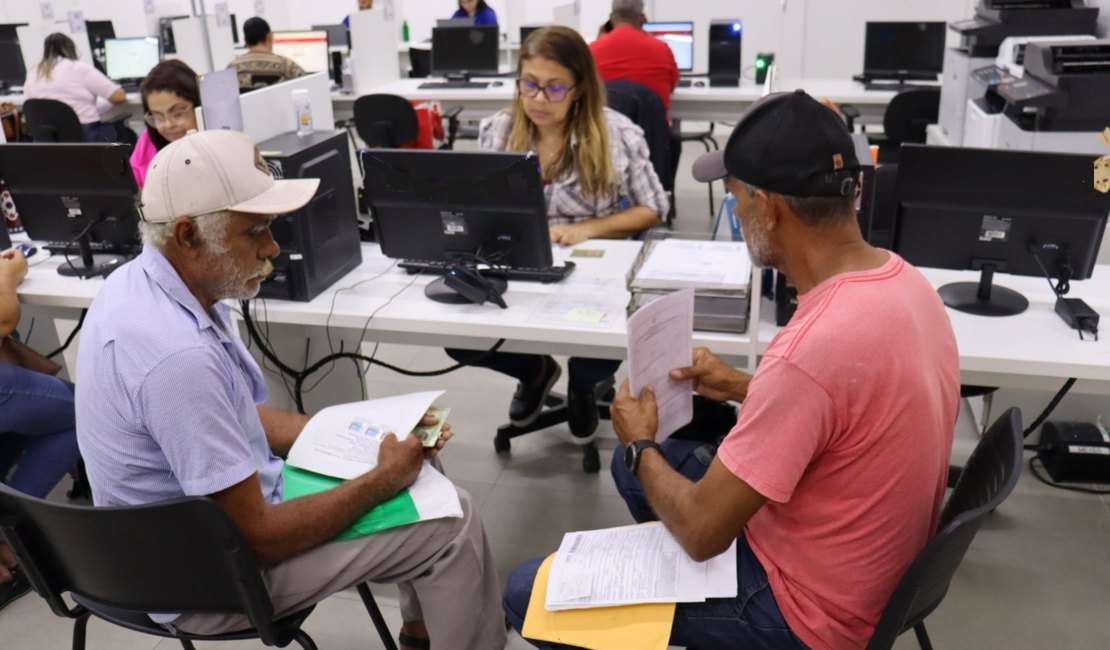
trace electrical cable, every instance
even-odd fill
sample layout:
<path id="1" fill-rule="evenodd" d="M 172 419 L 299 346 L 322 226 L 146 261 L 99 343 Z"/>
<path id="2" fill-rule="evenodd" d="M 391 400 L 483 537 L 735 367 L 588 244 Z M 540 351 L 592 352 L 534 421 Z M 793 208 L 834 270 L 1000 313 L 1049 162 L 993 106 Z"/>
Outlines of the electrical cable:
<path id="1" fill-rule="evenodd" d="M 1036 467 L 1035 461 L 1041 460 L 1041 466 L 1043 466 L 1043 461 L 1037 456 L 1029 459 L 1029 467 L 1032 474 L 1041 482 L 1049 486 L 1069 491 L 1098 495 L 1106 495 L 1110 494 L 1110 489 L 1104 490 L 1065 485 L 1052 481 L 1041 474 Z"/>
<path id="2" fill-rule="evenodd" d="M 82 328 L 88 309 L 82 309 L 80 315 L 77 325 L 67 338 L 61 347 L 46 355 L 48 358 L 52 358 L 62 353 L 68 348 Z"/>
<path id="3" fill-rule="evenodd" d="M 1059 266 L 1059 275 L 1057 284 L 1053 285 L 1051 275 L 1037 253 L 1035 244 L 1030 244 L 1029 251 L 1042 271 L 1050 287 L 1059 302 L 1070 290 L 1071 268 L 1068 261 Z M 1070 302 L 1063 300 L 1063 304 L 1077 326 L 1078 335 L 1081 342 L 1085 340 L 1083 334 L 1084 330 L 1078 326 L 1080 322 Z M 1097 330 L 1094 335 L 1097 342 Z"/>

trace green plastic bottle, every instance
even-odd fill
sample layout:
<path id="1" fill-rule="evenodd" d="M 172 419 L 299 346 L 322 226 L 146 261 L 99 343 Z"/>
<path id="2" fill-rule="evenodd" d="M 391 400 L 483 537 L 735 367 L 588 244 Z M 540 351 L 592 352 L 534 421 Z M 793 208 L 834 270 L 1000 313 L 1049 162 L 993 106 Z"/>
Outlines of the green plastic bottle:
<path id="1" fill-rule="evenodd" d="M 409 26 L 407 20 L 403 20 L 402 29 L 402 40 L 404 43 L 408 43 L 410 39 L 410 35 Z"/>

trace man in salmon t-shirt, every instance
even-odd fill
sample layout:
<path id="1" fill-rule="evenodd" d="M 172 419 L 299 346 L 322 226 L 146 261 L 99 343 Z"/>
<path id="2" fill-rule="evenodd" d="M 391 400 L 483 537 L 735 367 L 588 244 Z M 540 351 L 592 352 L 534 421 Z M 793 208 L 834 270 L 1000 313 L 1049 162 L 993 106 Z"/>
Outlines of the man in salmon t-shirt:
<path id="1" fill-rule="evenodd" d="M 732 647 L 841 649 L 865 647 L 901 574 L 934 533 L 943 495 L 959 399 L 958 354 L 953 332 L 943 304 L 923 275 L 895 254 L 869 246 L 860 234 L 854 210 L 859 168 L 850 136 L 836 114 L 800 91 L 767 96 L 743 114 L 724 150 L 704 155 L 694 165 L 694 176 L 703 183 L 726 177 L 754 263 L 783 271 L 799 291 L 799 306 L 790 323 L 773 340 L 754 377 L 734 370 L 703 347 L 696 350 L 692 366 L 672 371 L 672 377 L 693 379 L 695 391 L 710 399 L 742 402 L 739 418 L 712 458 L 703 452 L 704 443 L 671 439 L 656 445 L 657 407 L 650 389 L 634 399 L 626 382 L 612 405 L 612 421 L 623 444 L 612 464 L 617 485 L 637 520 L 660 519 L 695 561 L 722 553 L 736 539 L 739 597 L 678 604 L 669 643 L 694 648 Z M 536 562 L 521 565 L 510 578 L 504 601 L 511 622 L 522 618 Z"/>

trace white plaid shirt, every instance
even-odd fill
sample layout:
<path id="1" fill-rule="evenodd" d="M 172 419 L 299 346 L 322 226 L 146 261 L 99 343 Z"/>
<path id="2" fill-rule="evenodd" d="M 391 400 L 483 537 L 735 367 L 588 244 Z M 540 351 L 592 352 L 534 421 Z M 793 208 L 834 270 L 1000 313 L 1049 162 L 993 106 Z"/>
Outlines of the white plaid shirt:
<path id="1" fill-rule="evenodd" d="M 608 125 L 610 146 L 617 183 L 610 192 L 594 199 L 583 195 L 577 168 L 573 167 L 559 178 L 544 185 L 549 224 L 569 224 L 616 213 L 631 207 L 640 206 L 650 208 L 661 220 L 669 209 L 669 200 L 650 161 L 649 152 L 642 129 L 621 113 L 605 107 L 605 117 Z M 512 124 L 511 112 L 504 110 L 480 122 L 479 145 L 482 150 L 506 151 Z M 577 147 L 577 141 L 573 140 L 572 147 Z"/>

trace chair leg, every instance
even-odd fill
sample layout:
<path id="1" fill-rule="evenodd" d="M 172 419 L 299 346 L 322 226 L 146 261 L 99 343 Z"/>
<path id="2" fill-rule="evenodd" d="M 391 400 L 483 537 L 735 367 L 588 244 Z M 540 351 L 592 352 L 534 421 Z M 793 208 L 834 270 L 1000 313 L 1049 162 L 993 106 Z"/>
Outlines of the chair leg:
<path id="1" fill-rule="evenodd" d="M 921 650 L 933 650 L 932 646 L 923 622 L 914 626 L 914 631 L 918 641 Z"/>
<path id="2" fill-rule="evenodd" d="M 179 639 L 179 643 L 180 642 L 184 650 L 195 650 L 195 647 L 190 640 L 186 639 Z"/>
<path id="3" fill-rule="evenodd" d="M 317 646 L 309 635 L 302 630 L 298 630 L 294 636 L 294 640 L 305 650 L 318 650 Z"/>
<path id="4" fill-rule="evenodd" d="M 77 617 L 74 621 L 74 626 L 72 642 L 72 650 L 85 650 L 87 623 L 91 615 L 88 611 Z"/>
<path id="5" fill-rule="evenodd" d="M 369 586 L 365 583 L 361 583 L 357 586 L 357 590 L 366 608 L 386 650 L 398 650 L 397 646 L 376 602 L 370 590 Z"/>
<path id="6" fill-rule="evenodd" d="M 981 437 L 986 435 L 986 432 L 991 422 L 990 416 L 993 398 L 995 391 L 991 391 L 983 395 L 983 411 L 982 424 L 980 432 Z"/>

